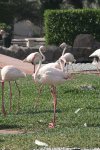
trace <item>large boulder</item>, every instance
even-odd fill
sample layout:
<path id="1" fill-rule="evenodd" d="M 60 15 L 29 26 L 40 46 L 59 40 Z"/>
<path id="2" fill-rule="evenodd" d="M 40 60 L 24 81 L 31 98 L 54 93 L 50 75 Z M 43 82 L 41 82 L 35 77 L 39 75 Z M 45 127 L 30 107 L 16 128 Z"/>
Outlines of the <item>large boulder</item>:
<path id="1" fill-rule="evenodd" d="M 81 35 L 77 35 L 74 41 L 73 47 L 93 47 L 93 46 L 95 42 L 94 37 L 90 34 L 79 34 Z"/>
<path id="2" fill-rule="evenodd" d="M 100 43 L 96 41 L 92 35 L 90 34 L 79 34 L 81 35 L 77 35 L 74 41 L 73 48 L 73 52 L 72 52 L 77 60 L 77 61 L 82 62 L 90 62 L 94 59 L 92 58 L 90 58 L 89 55 L 95 51 L 95 50 L 100 48 Z"/>
<path id="3" fill-rule="evenodd" d="M 81 35 L 77 35 L 74 41 L 73 48 L 76 47 L 90 47 L 91 48 L 91 52 L 95 51 L 96 49 L 100 48 L 100 43 L 96 41 L 92 35 L 90 34 L 79 34 Z"/>

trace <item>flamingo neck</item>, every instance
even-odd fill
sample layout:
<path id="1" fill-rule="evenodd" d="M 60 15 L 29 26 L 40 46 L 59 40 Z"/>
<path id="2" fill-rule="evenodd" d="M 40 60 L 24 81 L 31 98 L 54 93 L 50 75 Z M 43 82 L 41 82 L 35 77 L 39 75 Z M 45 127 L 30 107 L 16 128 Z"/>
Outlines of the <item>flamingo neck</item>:
<path id="1" fill-rule="evenodd" d="M 65 47 L 62 53 L 62 57 L 65 53 L 66 47 Z"/>
<path id="2" fill-rule="evenodd" d="M 38 67 L 35 72 L 34 77 L 34 82 L 36 83 L 40 83 L 41 85 L 41 82 L 38 78 L 37 76 L 42 63 L 42 60 L 40 56 L 39 59 L 39 63 Z"/>
<path id="3" fill-rule="evenodd" d="M 62 71 L 64 71 L 64 69 L 60 58 L 59 60 L 60 66 Z"/>
<path id="4" fill-rule="evenodd" d="M 39 48 L 39 51 L 42 57 L 42 62 L 45 61 L 45 57 L 41 51 L 41 48 Z"/>

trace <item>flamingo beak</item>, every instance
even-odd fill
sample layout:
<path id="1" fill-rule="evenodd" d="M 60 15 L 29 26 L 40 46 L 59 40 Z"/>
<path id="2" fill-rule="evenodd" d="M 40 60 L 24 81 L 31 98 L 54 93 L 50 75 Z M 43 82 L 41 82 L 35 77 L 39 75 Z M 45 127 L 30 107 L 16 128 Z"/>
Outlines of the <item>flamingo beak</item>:
<path id="1" fill-rule="evenodd" d="M 24 63 L 26 61 L 26 57 L 22 62 Z"/>
<path id="2" fill-rule="evenodd" d="M 70 81 L 75 81 L 75 79 L 69 76 L 67 77 L 70 79 L 72 80 Z"/>
<path id="3" fill-rule="evenodd" d="M 69 76 L 65 78 L 63 78 L 69 81 L 75 81 L 75 79 Z"/>
<path id="4" fill-rule="evenodd" d="M 44 55 L 46 52 L 44 48 L 44 50 Z"/>

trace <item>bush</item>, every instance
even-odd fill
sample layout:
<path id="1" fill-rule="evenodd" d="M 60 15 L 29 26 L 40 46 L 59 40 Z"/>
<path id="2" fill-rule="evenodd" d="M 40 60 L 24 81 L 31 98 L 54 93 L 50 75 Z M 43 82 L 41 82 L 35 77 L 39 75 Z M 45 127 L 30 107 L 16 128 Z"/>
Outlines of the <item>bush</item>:
<path id="1" fill-rule="evenodd" d="M 73 45 L 73 43 L 75 39 L 76 36 L 80 34 L 89 34 L 93 35 L 96 40 L 100 42 L 100 10 L 92 9 L 71 9 L 69 10 L 46 10 L 44 14 L 45 20 L 45 31 L 46 45 L 50 45 L 52 44 L 59 45 L 63 42 L 65 42 L 70 45 Z"/>

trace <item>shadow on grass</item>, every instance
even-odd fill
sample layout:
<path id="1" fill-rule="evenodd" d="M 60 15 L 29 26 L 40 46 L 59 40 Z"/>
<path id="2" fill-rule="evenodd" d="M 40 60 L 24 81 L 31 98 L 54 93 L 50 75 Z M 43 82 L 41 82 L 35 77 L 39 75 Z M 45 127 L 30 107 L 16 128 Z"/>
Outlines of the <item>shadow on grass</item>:
<path id="1" fill-rule="evenodd" d="M 47 113 L 54 113 L 54 111 L 52 110 L 47 110 L 39 111 L 35 110 L 37 111 L 33 111 L 21 112 L 23 113 L 19 112 L 17 113 L 18 115 L 27 114 L 33 114 L 34 116 L 34 114 Z M 61 113 L 62 111 L 60 109 L 56 109 L 56 113 Z"/>
<path id="2" fill-rule="evenodd" d="M 0 142 L 5 142 L 5 140 L 0 140 Z"/>
<path id="3" fill-rule="evenodd" d="M 23 126 L 14 125 L 10 125 L 2 124 L 4 125 L 0 125 L 0 130 L 7 129 L 12 129 L 25 127 Z"/>

